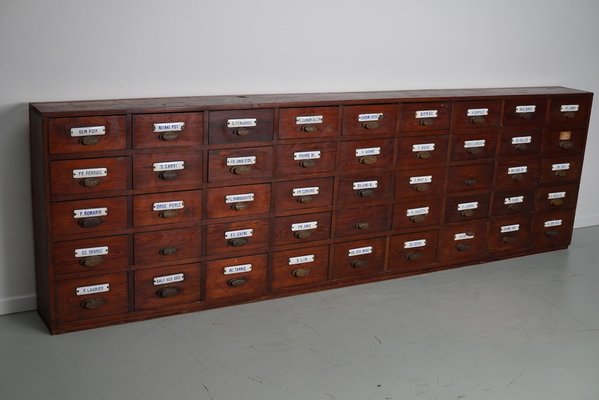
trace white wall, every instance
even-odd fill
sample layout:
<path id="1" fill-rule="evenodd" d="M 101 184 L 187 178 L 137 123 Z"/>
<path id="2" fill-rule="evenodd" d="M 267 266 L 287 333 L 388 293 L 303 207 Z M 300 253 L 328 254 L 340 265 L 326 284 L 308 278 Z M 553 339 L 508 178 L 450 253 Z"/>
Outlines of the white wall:
<path id="1" fill-rule="evenodd" d="M 560 85 L 599 92 L 599 2 L 595 0 L 369 0 L 223 0 L 211 1 L 185 0 L 0 0 L 0 314 L 35 308 L 33 252 L 30 204 L 27 102 L 40 101 L 161 96 L 443 88 L 551 85 Z M 591 173 L 598 170 L 599 138 L 599 112 L 593 113 L 576 226 L 599 225 L 599 188 L 592 182 Z"/>

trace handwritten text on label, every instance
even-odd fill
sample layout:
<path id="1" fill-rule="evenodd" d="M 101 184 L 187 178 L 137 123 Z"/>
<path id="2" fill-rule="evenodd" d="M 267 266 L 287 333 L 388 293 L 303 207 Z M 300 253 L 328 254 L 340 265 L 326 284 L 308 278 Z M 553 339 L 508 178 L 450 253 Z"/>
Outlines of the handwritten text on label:
<path id="1" fill-rule="evenodd" d="M 226 204 L 242 202 L 250 202 L 254 201 L 255 194 L 253 193 L 247 193 L 243 194 L 225 195 L 225 202 Z"/>
<path id="2" fill-rule="evenodd" d="M 313 159 L 318 159 L 322 156 L 320 151 L 307 151 L 305 152 L 294 152 L 294 161 Z"/>
<path id="3" fill-rule="evenodd" d="M 153 280 L 153 285 L 156 286 L 161 285 L 178 282 L 184 281 L 184 275 L 183 273 L 179 273 L 177 274 L 162 276 L 154 277 Z"/>
<path id="4" fill-rule="evenodd" d="M 110 284 L 108 283 L 104 283 L 106 284 L 101 284 L 81 287 L 77 287 L 76 290 L 76 295 L 79 296 L 99 293 L 108 292 L 110 291 Z"/>
<path id="5" fill-rule="evenodd" d="M 225 232 L 225 239 L 229 239 L 245 237 L 249 237 L 253 236 L 253 229 L 243 229 L 245 230 L 241 230 L 229 231 Z"/>
<path id="6" fill-rule="evenodd" d="M 238 265 L 228 266 L 224 268 L 224 275 L 228 275 L 241 273 L 250 272 L 252 271 L 252 264 L 241 264 L 243 265 Z"/>
<path id="7" fill-rule="evenodd" d="M 171 122 L 169 123 L 154 123 L 153 126 L 153 132 L 165 132 L 182 131 L 186 123 L 182 122 Z"/>
<path id="8" fill-rule="evenodd" d="M 227 126 L 228 128 L 249 127 L 253 127 L 257 126 L 257 119 L 255 118 L 247 118 L 243 119 L 228 119 L 227 122 Z"/>
<path id="9" fill-rule="evenodd" d="M 352 249 L 349 249 L 348 254 L 350 257 L 362 255 L 367 254 L 371 254 L 373 251 L 373 246 L 367 246 L 365 247 L 356 248 Z"/>
<path id="10" fill-rule="evenodd" d="M 312 254 L 313 255 L 306 255 L 294 257 L 290 257 L 288 260 L 288 265 L 294 265 L 308 263 L 314 262 L 315 258 L 316 257 Z"/>
<path id="11" fill-rule="evenodd" d="M 78 258 L 96 256 L 107 255 L 109 252 L 109 247 L 107 246 L 101 246 L 97 247 L 85 248 L 75 249 L 75 257 Z"/>
<path id="12" fill-rule="evenodd" d="M 74 218 L 78 219 L 79 218 L 86 218 L 103 216 L 107 216 L 108 212 L 108 208 L 102 207 L 100 208 L 84 209 L 80 209 L 74 210 Z"/>
<path id="13" fill-rule="evenodd" d="M 161 171 L 182 170 L 184 169 L 184 161 L 171 161 L 169 162 L 165 162 L 153 163 L 153 171 L 156 172 Z"/>
<path id="14" fill-rule="evenodd" d="M 413 248 L 422 247 L 426 246 L 426 239 L 419 239 L 421 240 L 417 240 L 404 242 L 404 249 Z"/>
<path id="15" fill-rule="evenodd" d="M 296 123 L 297 125 L 306 124 L 319 124 L 323 123 L 323 116 L 321 115 L 317 115 L 313 116 L 297 116 L 296 119 Z"/>
<path id="16" fill-rule="evenodd" d="M 105 177 L 109 174 L 107 168 L 91 168 L 89 169 L 74 169 L 73 172 L 73 178 L 77 179 L 95 177 Z"/>
<path id="17" fill-rule="evenodd" d="M 180 200 L 179 201 L 159 202 L 153 203 L 153 211 L 159 211 L 170 210 L 183 209 L 184 207 L 184 201 Z"/>
<path id="18" fill-rule="evenodd" d="M 81 127 L 71 128 L 70 131 L 70 136 L 73 137 L 90 136 L 105 135 L 106 130 L 105 126 L 93 126 L 89 127 Z"/>

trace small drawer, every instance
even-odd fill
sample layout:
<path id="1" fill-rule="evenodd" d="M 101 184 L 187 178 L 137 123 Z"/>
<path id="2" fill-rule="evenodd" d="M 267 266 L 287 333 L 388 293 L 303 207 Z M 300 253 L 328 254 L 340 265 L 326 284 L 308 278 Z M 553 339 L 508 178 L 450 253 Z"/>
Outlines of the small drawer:
<path id="1" fill-rule="evenodd" d="M 511 190 L 513 191 L 501 192 L 496 192 L 493 197 L 492 214 L 493 216 L 512 215 L 512 214 L 525 213 L 532 211 L 533 207 L 534 199 L 532 190 Z"/>
<path id="2" fill-rule="evenodd" d="M 52 231 L 53 235 L 94 233 L 99 233 L 111 230 L 122 229 L 127 228 L 127 199 L 124 197 L 116 197 L 112 198 L 107 198 L 87 200 L 80 200 L 52 203 Z"/>
<path id="3" fill-rule="evenodd" d="M 435 136 L 427 136 L 403 137 L 398 139 L 398 165 L 401 167 L 425 167 L 433 165 L 442 164 L 447 161 L 448 139 L 448 135 L 439 135 Z"/>
<path id="4" fill-rule="evenodd" d="M 435 168 L 424 168 L 398 171 L 395 188 L 395 199 L 404 199 L 427 198 L 440 196 L 444 188 L 446 168 L 441 167 Z"/>
<path id="5" fill-rule="evenodd" d="M 141 114 L 133 115 L 133 146 L 137 149 L 184 146 L 199 146 L 203 144 L 203 113 L 165 113 L 163 114 Z"/>
<path id="6" fill-rule="evenodd" d="M 487 231 L 485 222 L 481 221 L 479 222 L 469 222 L 465 223 L 448 225 L 440 231 L 438 258 L 441 264 L 453 265 L 481 259 L 486 250 L 486 237 Z"/>
<path id="7" fill-rule="evenodd" d="M 274 196 L 275 196 L 274 206 L 276 211 L 287 210 L 297 210 L 318 207 L 332 206 L 334 181 L 332 177 L 330 178 L 321 178 L 279 182 L 275 184 Z"/>
<path id="8" fill-rule="evenodd" d="M 397 105 L 393 104 L 382 104 L 378 105 L 368 105 L 348 106 L 344 107 L 343 118 L 343 135 L 354 136 L 361 136 L 371 134 L 392 134 L 396 132 L 397 116 Z"/>
<path id="9" fill-rule="evenodd" d="M 574 221 L 574 210 L 557 210 L 555 211 L 545 211 L 533 215 L 531 231 L 531 245 L 536 250 L 549 250 L 570 245 Z"/>
<path id="10" fill-rule="evenodd" d="M 200 302 L 200 287 L 201 265 L 198 263 L 167 267 L 154 268 L 135 271 L 134 276 L 135 298 L 135 310 L 151 310 L 163 307 Z"/>
<path id="11" fill-rule="evenodd" d="M 226 182 L 230 184 L 254 179 L 270 179 L 272 175 L 273 165 L 273 147 L 256 147 L 254 148 L 215 150 L 209 151 L 209 155 L 208 178 L 209 182 Z"/>
<path id="12" fill-rule="evenodd" d="M 329 250 L 329 246 L 315 246 L 317 247 L 304 248 L 272 253 L 272 281 L 271 285 L 273 289 L 281 289 L 322 282 L 326 281 L 328 277 L 328 270 Z"/>
<path id="13" fill-rule="evenodd" d="M 335 244 L 333 251 L 333 259 L 332 266 L 334 279 L 339 279 L 363 275 L 371 275 L 384 269 L 386 248 L 386 238 L 375 238 L 373 239 L 361 240 Z"/>
<path id="14" fill-rule="evenodd" d="M 388 265 L 390 270 L 405 272 L 412 272 L 423 271 L 432 267 L 436 264 L 437 256 L 438 231 L 429 231 L 427 232 L 421 232 L 392 236 L 390 239 Z"/>
<path id="15" fill-rule="evenodd" d="M 455 129 L 470 128 L 493 127 L 498 127 L 501 108 L 499 100 L 477 100 L 473 101 L 462 101 L 453 103 L 452 118 L 452 127 Z"/>
<path id="16" fill-rule="evenodd" d="M 497 218 L 490 222 L 489 226 L 488 247 L 491 252 L 501 252 L 527 248 L 528 247 L 530 238 L 529 234 L 530 230 L 530 216 L 526 215 L 522 216 L 513 216 Z"/>
<path id="17" fill-rule="evenodd" d="M 424 199 L 403 203 L 395 204 L 393 222 L 393 229 L 397 230 L 417 228 L 423 226 L 437 225 L 440 223 L 442 210 L 440 199 Z"/>
<path id="18" fill-rule="evenodd" d="M 256 255 L 243 257 L 223 259 L 207 262 L 206 293 L 206 299 L 208 302 L 219 299 L 245 297 L 256 298 L 266 293 L 267 287 L 267 270 L 268 262 L 266 254 Z"/>
<path id="19" fill-rule="evenodd" d="M 542 159 L 541 168 L 541 177 L 540 179 L 541 183 L 559 183 L 576 180 L 580 179 L 582 171 L 582 157 L 555 157 L 551 158 L 546 158 Z"/>
<path id="20" fill-rule="evenodd" d="M 497 142 L 497 133 L 493 132 L 489 133 L 489 130 L 482 132 L 463 133 L 450 135 L 452 144 L 451 149 L 451 161 L 465 161 L 487 159 L 495 157 Z"/>
<path id="21" fill-rule="evenodd" d="M 129 162 L 127 157 L 115 157 L 113 158 L 102 158 L 56 161 L 50 162 L 50 167 L 51 191 L 53 195 L 63 195 L 96 193 L 115 190 L 118 191 L 128 189 L 128 178 Z"/>
<path id="22" fill-rule="evenodd" d="M 499 157 L 525 156 L 535 156 L 540 153 L 542 137 L 542 131 L 533 129 L 512 128 L 502 131 L 499 146 Z"/>
<path id="23" fill-rule="evenodd" d="M 277 169 L 279 177 L 287 177 L 291 175 L 295 176 L 319 173 L 331 173 L 335 170 L 336 152 L 337 144 L 332 142 L 326 142 L 322 143 L 306 143 L 291 145 L 278 144 L 277 149 Z"/>
<path id="24" fill-rule="evenodd" d="M 253 110 L 211 111 L 209 118 L 209 144 L 238 143 L 260 141 L 269 141 L 273 139 L 274 113 L 272 109 L 257 109 Z"/>
<path id="25" fill-rule="evenodd" d="M 571 184 L 567 185 L 561 185 L 557 186 L 541 187 L 536 190 L 535 201 L 535 211 L 567 209 L 572 209 L 576 207 L 578 192 L 578 184 Z"/>
<path id="26" fill-rule="evenodd" d="M 274 246 L 294 244 L 319 240 L 326 240 L 330 238 L 331 226 L 331 212 L 320 213 L 297 215 L 274 218 L 272 225 L 272 238 Z"/>
<path id="27" fill-rule="evenodd" d="M 54 268 L 54 272 L 58 274 L 91 272 L 95 273 L 102 272 L 126 271 L 129 263 L 128 238 L 126 235 L 58 242 L 53 243 L 52 257 L 52 261 Z"/>
<path id="28" fill-rule="evenodd" d="M 400 132 L 411 131 L 434 130 L 441 130 L 449 128 L 450 118 L 450 103 L 407 103 L 401 105 L 401 115 L 399 125 Z"/>
<path id="29" fill-rule="evenodd" d="M 170 153 L 159 153 L 133 156 L 133 187 L 136 189 L 151 189 L 159 191 L 166 190 L 171 190 L 178 187 L 196 188 L 202 185 L 202 173 L 201 152 Z"/>
<path id="30" fill-rule="evenodd" d="M 207 189 L 207 202 L 208 206 L 207 213 L 208 218 L 216 218 L 238 216 L 266 213 L 270 212 L 270 198 L 271 184 L 258 184 L 254 185 L 235 186 Z"/>
<path id="31" fill-rule="evenodd" d="M 512 99 L 507 99 L 504 104 L 503 125 L 507 127 L 516 126 L 540 126 L 544 125 L 547 105 L 546 97 L 519 97 Z"/>
<path id="32" fill-rule="evenodd" d="M 128 281 L 126 272 L 125 272 L 83 278 L 64 280 L 56 282 L 56 296 L 57 318 L 59 322 L 75 321 L 117 314 L 128 313 Z"/>
<path id="33" fill-rule="evenodd" d="M 369 204 L 377 202 L 391 201 L 393 196 L 393 187 L 392 174 L 386 172 L 385 174 L 353 176 L 343 176 L 339 178 L 339 185 L 337 201 L 339 205 L 353 205 L 357 206 L 361 204 Z"/>
<path id="34" fill-rule="evenodd" d="M 49 150 L 50 154 L 73 153 L 84 153 L 89 152 L 125 149 L 127 145 L 126 136 L 126 116 L 103 116 L 101 117 L 83 117 L 53 118 L 49 119 L 48 126 L 49 135 L 48 140 Z"/>
<path id="35" fill-rule="evenodd" d="M 489 212 L 490 194 L 480 194 L 476 195 L 468 195 L 448 197 L 446 201 L 445 216 L 445 222 L 460 222 L 483 218 L 487 218 Z"/>
<path id="36" fill-rule="evenodd" d="M 484 163 L 482 164 L 476 164 L 450 167 L 449 170 L 448 187 L 448 191 L 453 193 L 460 192 L 464 192 L 478 190 L 488 190 L 491 188 L 493 180 L 493 163 Z"/>
<path id="37" fill-rule="evenodd" d="M 335 237 L 342 237 L 373 233 L 385 232 L 389 230 L 391 226 L 391 207 L 387 205 L 379 205 L 377 206 L 371 206 L 367 208 L 359 208 L 355 209 L 349 208 L 344 208 L 337 211 L 335 225 Z"/>
<path id="38" fill-rule="evenodd" d="M 586 95 L 551 96 L 550 100 L 549 124 L 559 126 L 568 126 L 583 125 L 587 123 L 589 118 L 591 106 L 592 94 Z"/>
<path id="39" fill-rule="evenodd" d="M 354 141 L 342 142 L 340 146 L 339 169 L 343 171 L 349 170 L 362 171 L 379 168 L 391 168 L 394 164 L 395 144 L 393 139 L 376 139 L 372 140 Z"/>
<path id="40" fill-rule="evenodd" d="M 134 234 L 134 262 L 138 267 L 142 267 L 153 264 L 173 264 L 182 260 L 199 258 L 201 255 L 201 237 L 200 228 L 186 228 L 184 229 L 172 229 L 152 232 L 138 233 Z"/>
<path id="41" fill-rule="evenodd" d="M 581 154 L 584 152 L 587 135 L 587 129 L 575 128 L 577 129 L 551 130 L 546 130 L 543 135 L 543 142 L 542 153 L 548 155 L 570 155 Z"/>
<path id="42" fill-rule="evenodd" d="M 157 225 L 161 225 L 185 222 L 199 222 L 202 217 L 202 199 L 200 190 L 172 192 L 164 193 L 133 196 L 133 223 L 135 227 Z"/>
<path id="43" fill-rule="evenodd" d="M 258 251 L 265 251 L 268 246 L 269 230 L 269 219 L 258 219 L 256 220 L 251 220 L 228 223 L 216 224 L 209 224 L 207 227 L 207 243 L 209 243 L 207 250 L 208 255 L 220 255 L 235 252 Z"/>
<path id="44" fill-rule="evenodd" d="M 316 138 L 337 136 L 339 129 L 339 107 L 311 107 L 309 108 L 281 108 L 279 112 L 279 122 L 278 135 L 280 139 Z"/>
<path id="45" fill-rule="evenodd" d="M 520 160 L 515 159 L 497 162 L 496 173 L 496 181 L 495 185 L 496 189 L 518 190 L 527 189 L 537 185 L 539 180 L 539 160 L 534 160 L 524 159 Z"/>

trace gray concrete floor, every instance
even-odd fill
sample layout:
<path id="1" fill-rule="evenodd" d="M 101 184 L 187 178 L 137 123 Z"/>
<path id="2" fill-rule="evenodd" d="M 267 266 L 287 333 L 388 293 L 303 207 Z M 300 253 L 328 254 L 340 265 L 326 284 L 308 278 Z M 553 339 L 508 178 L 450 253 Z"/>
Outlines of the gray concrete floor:
<path id="1" fill-rule="evenodd" d="M 424 275 L 209 311 L 51 337 L 34 312 L 0 316 L 0 400 L 40 399 L 85 400 L 103 399 L 292 400 L 488 399 L 599 400 L 599 227 L 575 230 L 573 245 L 567 250 Z"/>

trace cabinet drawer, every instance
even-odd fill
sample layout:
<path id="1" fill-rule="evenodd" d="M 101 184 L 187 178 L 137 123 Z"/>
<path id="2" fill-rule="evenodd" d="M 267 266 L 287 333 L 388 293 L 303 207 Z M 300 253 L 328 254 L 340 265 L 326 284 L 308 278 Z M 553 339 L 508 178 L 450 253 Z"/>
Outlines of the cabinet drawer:
<path id="1" fill-rule="evenodd" d="M 271 266 L 272 272 L 272 289 L 279 289 L 317 283 L 326 281 L 328 277 L 329 246 L 315 246 L 317 247 L 304 248 L 272 253 L 272 262 Z"/>
<path id="2" fill-rule="evenodd" d="M 265 251 L 268 246 L 269 223 L 269 219 L 259 219 L 255 220 L 241 221 L 236 222 L 217 224 L 209 224 L 207 227 L 207 243 L 209 243 L 207 250 L 208 255 L 216 255 L 244 251 Z"/>
<path id="3" fill-rule="evenodd" d="M 297 176 L 318 173 L 331 173 L 335 170 L 336 152 L 337 144 L 332 142 L 326 142 L 322 143 L 310 143 L 290 145 L 279 144 L 277 147 L 277 168 L 279 177 L 287 177 L 291 175 Z"/>
<path id="4" fill-rule="evenodd" d="M 295 244 L 305 242 L 320 240 L 326 240 L 330 238 L 331 224 L 331 212 L 297 215 L 274 218 L 272 226 L 272 238 L 274 246 L 282 245 Z"/>
<path id="5" fill-rule="evenodd" d="M 181 187 L 196 188 L 200 186 L 202 182 L 202 173 L 201 152 L 170 153 L 165 153 L 138 155 L 133 155 L 133 186 L 135 189 L 172 190 L 172 188 Z"/>
<path id="6" fill-rule="evenodd" d="M 445 178 L 445 168 L 441 167 L 435 168 L 423 168 L 411 170 L 401 170 L 397 174 L 395 189 L 395 199 L 408 199 L 437 197 L 440 196 L 444 188 Z"/>
<path id="7" fill-rule="evenodd" d="M 150 310 L 162 307 L 200 302 L 200 276 L 201 272 L 200 263 L 166 267 L 154 268 L 135 271 L 134 276 L 135 298 L 135 310 Z"/>
<path id="8" fill-rule="evenodd" d="M 333 195 L 334 179 L 332 178 L 322 178 L 280 182 L 276 183 L 275 188 L 275 199 L 274 203 L 275 210 L 296 210 L 317 207 L 332 206 Z"/>
<path id="9" fill-rule="evenodd" d="M 270 212 L 270 184 L 260 184 L 256 185 L 232 186 L 231 187 L 213 188 L 207 190 L 207 203 L 209 206 L 207 210 L 208 218 L 216 218 L 238 216 L 266 213 Z"/>
<path id="10" fill-rule="evenodd" d="M 417 228 L 421 226 L 438 225 L 441 220 L 441 215 L 442 211 L 440 199 L 423 199 L 410 202 L 395 204 L 393 222 L 393 228 L 397 230 Z"/>
<path id="11" fill-rule="evenodd" d="M 532 190 L 511 190 L 513 191 L 501 192 L 496 192 L 493 197 L 492 214 L 494 216 L 508 215 L 522 213 L 532 212 L 534 199 Z"/>
<path id="12" fill-rule="evenodd" d="M 226 182 L 232 184 L 254 179 L 270 179 L 272 175 L 273 165 L 273 151 L 272 147 L 256 147 L 252 148 L 217 150 L 209 151 L 209 155 L 208 178 L 209 182 Z"/>
<path id="13" fill-rule="evenodd" d="M 541 175 L 540 182 L 543 183 L 557 183 L 556 184 L 580 179 L 582 171 L 582 157 L 554 157 L 552 158 L 543 158 L 541 165 Z"/>
<path id="14" fill-rule="evenodd" d="M 58 274 L 92 272 L 96 273 L 101 272 L 109 272 L 126 270 L 129 263 L 128 250 L 128 239 L 126 235 L 58 242 L 53 243 L 52 261 L 54 268 L 54 272 Z"/>
<path id="15" fill-rule="evenodd" d="M 96 193 L 115 190 L 124 190 L 128 188 L 128 170 L 129 162 L 126 157 L 116 157 L 112 158 L 102 158 L 56 161 L 50 162 L 51 191 L 53 195 L 62 195 Z"/>
<path id="16" fill-rule="evenodd" d="M 401 105 L 401 114 L 399 128 L 401 132 L 408 131 L 437 130 L 449 129 L 450 103 L 407 103 Z"/>
<path id="17" fill-rule="evenodd" d="M 491 188 L 493 180 L 493 163 L 484 163 L 482 164 L 475 164 L 451 167 L 449 168 L 448 191 L 453 193 L 458 192 L 464 192 L 478 190 L 488 190 Z"/>
<path id="18" fill-rule="evenodd" d="M 462 101 L 453 103 L 452 118 L 452 127 L 455 129 L 469 128 L 486 127 L 494 127 L 498 126 L 500 113 L 501 109 L 499 100 L 479 100 L 475 101 Z"/>
<path id="19" fill-rule="evenodd" d="M 337 211 L 335 226 L 335 237 L 344 237 L 372 233 L 384 232 L 389 230 L 391 226 L 391 207 L 387 205 L 379 205 L 365 208 L 356 208 L 358 209 L 347 208 L 341 209 Z"/>
<path id="20" fill-rule="evenodd" d="M 206 300 L 210 301 L 227 298 L 248 297 L 257 298 L 265 293 L 267 288 L 267 267 L 268 263 L 266 254 L 256 255 L 243 257 L 222 259 L 208 262 L 207 266 L 206 289 Z"/>
<path id="21" fill-rule="evenodd" d="M 86 278 L 72 279 L 60 281 L 56 281 L 56 294 L 57 320 L 61 322 L 66 322 L 124 313 L 128 313 L 128 287 L 127 272 L 118 273 L 95 276 Z"/>
<path id="22" fill-rule="evenodd" d="M 427 232 L 421 232 L 392 236 L 390 239 L 388 263 L 389 269 L 404 272 L 413 272 L 422 271 L 435 265 L 437 258 L 437 253 L 438 231 L 429 231 Z"/>
<path id="23" fill-rule="evenodd" d="M 398 139 L 398 165 L 402 167 L 404 166 L 417 167 L 425 167 L 438 164 L 442 164 L 447 161 L 448 135 L 438 135 L 436 136 L 427 136 L 405 137 Z"/>
<path id="24" fill-rule="evenodd" d="M 512 99 L 507 99 L 504 104 L 503 123 L 504 126 L 538 126 L 544 124 L 547 106 L 545 97 L 519 97 Z"/>
<path id="25" fill-rule="evenodd" d="M 535 211 L 551 210 L 576 208 L 576 206 L 578 191 L 578 184 L 571 184 L 567 185 L 562 185 L 538 188 L 536 191 L 535 202 Z"/>
<path id="26" fill-rule="evenodd" d="M 333 261 L 332 265 L 333 271 L 333 278 L 338 279 L 356 276 L 374 274 L 378 271 L 382 271 L 384 268 L 386 248 L 386 238 L 375 238 L 373 239 L 361 240 L 335 244 L 333 251 Z"/>
<path id="27" fill-rule="evenodd" d="M 459 222 L 488 217 L 490 199 L 489 201 L 490 194 L 479 194 L 477 195 L 468 195 L 448 197 L 446 201 L 445 216 L 445 222 Z"/>
<path id="28" fill-rule="evenodd" d="M 478 160 L 492 158 L 495 156 L 497 141 L 497 133 L 493 132 L 483 131 L 484 132 L 463 133 L 451 135 L 452 146 L 451 149 L 451 161 L 461 161 Z"/>
<path id="29" fill-rule="evenodd" d="M 574 210 L 557 210 L 555 211 L 546 211 L 533 215 L 531 230 L 531 243 L 534 249 L 541 250 L 545 250 L 570 245 L 574 220 Z"/>
<path id="30" fill-rule="evenodd" d="M 498 218 L 490 222 L 489 227 L 488 247 L 491 252 L 500 252 L 527 248 L 529 244 L 530 221 L 530 217 L 526 215 L 522 216 L 511 216 Z"/>
<path id="31" fill-rule="evenodd" d="M 583 153 L 584 151 L 587 135 L 587 128 L 578 129 L 557 130 L 553 129 L 545 131 L 543 137 L 543 154 L 552 155 L 574 155 Z"/>
<path id="32" fill-rule="evenodd" d="M 592 97 L 589 95 L 584 96 L 574 95 L 566 96 L 553 96 L 550 100 L 549 125 L 568 126 L 582 125 L 587 123 L 590 114 L 591 102 Z"/>
<path id="33" fill-rule="evenodd" d="M 136 233 L 134 236 L 134 256 L 136 266 L 141 267 L 152 264 L 172 264 L 181 260 L 199 258 L 201 254 L 201 237 L 200 228 L 187 228 L 183 229 L 171 229 L 159 231 L 142 233 Z"/>
<path id="34" fill-rule="evenodd" d="M 496 172 L 496 181 L 495 186 L 497 189 L 518 190 L 528 189 L 538 184 L 539 178 L 539 160 L 521 159 L 523 160 L 512 159 L 498 162 Z"/>
<path id="35" fill-rule="evenodd" d="M 343 176 L 339 178 L 339 184 L 338 197 L 337 201 L 339 205 L 352 205 L 357 206 L 361 204 L 364 205 L 384 201 L 391 201 L 393 197 L 393 187 L 392 176 L 389 172 L 384 174 L 354 176 Z"/>
<path id="36" fill-rule="evenodd" d="M 48 126 L 48 132 L 49 150 L 50 154 L 73 153 L 81 153 L 110 150 L 116 150 L 125 149 L 127 144 L 126 139 L 126 116 L 103 116 L 101 117 L 83 117 L 53 118 L 49 119 Z"/>
<path id="37" fill-rule="evenodd" d="M 198 222 L 202 217 L 202 202 L 200 189 L 192 191 L 172 192 L 134 196 L 133 201 L 133 223 L 135 227 L 157 225 L 161 225 L 184 222 Z"/>
<path id="38" fill-rule="evenodd" d="M 257 109 L 253 110 L 211 111 L 209 117 L 209 144 L 238 143 L 260 141 L 269 141 L 273 139 L 274 113 L 272 109 Z"/>
<path id="39" fill-rule="evenodd" d="M 134 148 L 138 149 L 183 146 L 198 146 L 203 144 L 203 113 L 165 113 L 161 114 L 143 114 L 133 115 L 133 136 Z"/>
<path id="40" fill-rule="evenodd" d="M 451 225 L 447 226 L 440 231 L 439 242 L 439 251 L 438 256 L 441 263 L 449 265 L 478 260 L 482 257 L 486 250 L 486 239 L 487 231 L 485 222 L 482 221 L 478 222 L 471 222 Z"/>
<path id="41" fill-rule="evenodd" d="M 344 107 L 343 118 L 343 135 L 355 136 L 357 135 L 361 136 L 371 134 L 391 134 L 396 132 L 397 116 L 397 105 L 393 104 L 367 105 L 350 106 Z"/>
<path id="42" fill-rule="evenodd" d="M 339 128 L 339 107 L 307 107 L 305 108 L 281 108 L 279 112 L 279 122 L 278 135 L 280 139 L 316 138 L 337 136 Z"/>
<path id="43" fill-rule="evenodd" d="M 510 128 L 501 133 L 501 137 L 499 145 L 499 157 L 524 156 L 536 156 L 540 151 L 541 146 L 542 132 L 539 130 L 527 128 Z"/>
<path id="44" fill-rule="evenodd" d="M 379 168 L 391 168 L 394 164 L 395 144 L 393 139 L 376 139 L 372 140 L 354 141 L 342 142 L 340 146 L 339 169 L 343 171 L 350 170 L 362 171 Z"/>
<path id="45" fill-rule="evenodd" d="M 68 234 L 76 234 L 97 232 L 99 233 L 111 230 L 127 228 L 127 199 L 124 197 L 116 197 L 114 198 L 107 198 L 87 200 L 80 200 L 52 203 L 52 232 L 55 235 Z"/>

